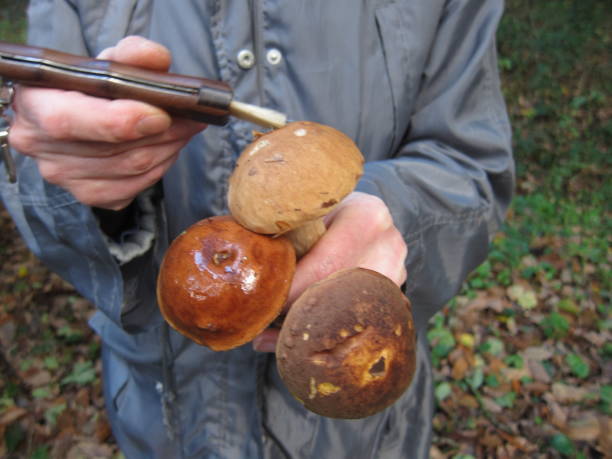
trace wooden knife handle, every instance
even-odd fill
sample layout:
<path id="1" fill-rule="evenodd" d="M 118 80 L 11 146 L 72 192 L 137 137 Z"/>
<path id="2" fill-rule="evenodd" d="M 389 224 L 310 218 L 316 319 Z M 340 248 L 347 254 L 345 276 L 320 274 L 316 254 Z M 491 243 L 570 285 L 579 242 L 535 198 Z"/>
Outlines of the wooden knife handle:
<path id="1" fill-rule="evenodd" d="M 159 107 L 174 115 L 217 125 L 224 125 L 229 119 L 229 107 L 233 97 L 232 89 L 226 83 L 203 78 L 153 71 L 111 61 L 88 58 L 44 48 L 8 43 L 0 41 L 0 76 L 7 80 L 26 85 L 77 91 L 98 97 L 113 99 L 125 98 L 146 102 Z"/>

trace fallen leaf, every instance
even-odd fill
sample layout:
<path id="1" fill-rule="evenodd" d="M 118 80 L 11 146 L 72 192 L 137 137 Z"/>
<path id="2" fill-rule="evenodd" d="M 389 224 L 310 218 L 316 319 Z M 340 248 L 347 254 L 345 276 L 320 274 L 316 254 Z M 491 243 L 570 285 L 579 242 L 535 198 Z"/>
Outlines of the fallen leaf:
<path id="1" fill-rule="evenodd" d="M 16 326 L 15 322 L 11 317 L 5 316 L 0 324 L 0 344 L 3 349 L 10 349 L 11 346 L 14 345 L 14 341 L 16 330 Z"/>
<path id="2" fill-rule="evenodd" d="M 471 395 L 463 393 L 459 398 L 458 403 L 461 406 L 468 408 L 474 408 L 472 409 L 478 408 L 479 404 L 475 397 Z"/>
<path id="3" fill-rule="evenodd" d="M 529 358 L 525 361 L 527 362 L 527 366 L 533 377 L 537 381 L 545 383 L 551 383 L 551 378 L 545 368 L 540 361 Z"/>
<path id="4" fill-rule="evenodd" d="M 556 400 L 562 403 L 573 403 L 578 402 L 582 400 L 589 395 L 589 391 L 581 387 L 575 386 L 571 386 L 566 384 L 560 383 L 553 383 L 552 388 L 552 392 Z"/>
<path id="5" fill-rule="evenodd" d="M 90 459 L 110 459 L 113 455 L 113 451 L 108 445 L 100 444 L 88 440 L 84 440 L 72 447 L 68 453 L 66 459 L 81 459 L 85 458 Z"/>
<path id="6" fill-rule="evenodd" d="M 550 421 L 552 425 L 556 427 L 562 431 L 564 431 L 567 425 L 568 415 L 567 411 L 558 404 L 553 398 L 552 394 L 548 393 L 543 397 L 546 402 L 549 409 L 550 415 Z"/>
<path id="7" fill-rule="evenodd" d="M 535 346 L 524 349 L 520 354 L 526 359 L 538 360 L 540 361 L 549 359 L 553 356 L 553 352 L 548 348 L 544 346 Z"/>
<path id="8" fill-rule="evenodd" d="M 534 291 L 520 284 L 516 284 L 508 287 L 507 292 L 509 298 L 516 302 L 524 309 L 532 309 L 536 307 L 538 302 L 537 297 Z"/>
<path id="9" fill-rule="evenodd" d="M 486 433 L 480 437 L 480 443 L 488 448 L 496 448 L 502 444 L 502 439 L 497 435 L 493 433 Z"/>
<path id="10" fill-rule="evenodd" d="M 454 380 L 459 380 L 463 379 L 466 375 L 469 368 L 469 364 L 466 358 L 462 357 L 454 362 L 452 370 L 451 375 Z"/>
<path id="11" fill-rule="evenodd" d="M 45 386 L 49 384 L 52 380 L 52 376 L 50 372 L 46 370 L 42 370 L 37 368 L 32 369 L 27 371 L 23 378 L 24 380 L 30 387 L 35 388 Z"/>
<path id="12" fill-rule="evenodd" d="M 599 441 L 600 451 L 605 452 L 608 454 L 612 451 L 612 417 L 606 416 L 608 417 L 599 417 L 600 425 L 600 436 Z"/>
<path id="13" fill-rule="evenodd" d="M 26 410 L 20 407 L 16 406 L 11 406 L 6 408 L 0 417 L 0 427 L 4 427 L 11 424 L 22 417 L 27 414 Z"/>
<path id="14" fill-rule="evenodd" d="M 536 395 L 545 393 L 549 391 L 551 387 L 547 384 L 541 382 L 533 381 L 535 382 L 531 382 L 523 384 L 524 389 L 528 392 L 536 394 Z"/>
<path id="15" fill-rule="evenodd" d="M 475 343 L 475 339 L 473 334 L 469 333 L 463 333 L 459 335 L 459 343 L 464 346 L 469 348 L 473 348 Z"/>
<path id="16" fill-rule="evenodd" d="M 437 446 L 433 445 L 432 445 L 430 449 L 429 456 L 430 459 L 447 459 L 447 455 L 441 452 L 439 448 Z"/>
<path id="17" fill-rule="evenodd" d="M 593 413 L 583 413 L 579 419 L 575 419 L 569 422 L 565 431 L 566 435 L 572 439 L 578 441 L 593 441 L 599 437 L 601 426 L 598 417 Z"/>
<path id="18" fill-rule="evenodd" d="M 504 368 L 501 370 L 503 375 L 510 381 L 520 380 L 522 378 L 528 377 L 532 377 L 532 374 L 528 366 L 525 365 L 521 368 Z"/>
<path id="19" fill-rule="evenodd" d="M 490 412 L 495 414 L 499 413 L 503 411 L 503 408 L 499 405 L 492 399 L 486 396 L 481 398 L 481 400 L 485 409 Z"/>

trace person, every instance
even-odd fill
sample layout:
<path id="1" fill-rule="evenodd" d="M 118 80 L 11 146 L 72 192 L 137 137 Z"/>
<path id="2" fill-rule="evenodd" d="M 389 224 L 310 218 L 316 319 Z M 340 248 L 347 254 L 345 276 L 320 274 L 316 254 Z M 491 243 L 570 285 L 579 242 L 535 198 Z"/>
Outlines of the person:
<path id="1" fill-rule="evenodd" d="M 432 373 L 426 339 L 426 322 L 455 294 L 470 271 L 485 259 L 489 244 L 511 200 L 514 180 L 511 135 L 496 66 L 495 32 L 503 10 L 502 0 L 363 1 L 249 1 L 155 2 L 151 0 L 31 0 L 29 8 L 29 43 L 82 55 L 97 56 L 147 68 L 222 80 L 232 85 L 237 100 L 279 110 L 295 120 L 310 120 L 333 126 L 353 138 L 366 158 L 365 171 L 356 189 L 327 219 L 328 232 L 298 264 L 290 301 L 313 282 L 343 267 L 362 266 L 377 270 L 401 285 L 412 302 L 418 341 L 417 368 L 412 384 L 400 400 L 379 414 L 360 420 L 334 420 L 307 411 L 287 392 L 277 373 L 273 355 L 274 331 L 266 331 L 252 343 L 227 352 L 213 352 L 177 334 L 161 318 L 155 300 L 155 277 L 168 243 L 189 225 L 208 216 L 226 214 L 227 181 L 238 155 L 251 140 L 254 125 L 234 118 L 222 128 L 171 117 L 159 108 L 128 100 L 103 100 L 73 91 L 17 87 L 9 139 L 18 171 L 18 183 L 10 183 L 2 173 L 1 196 L 31 250 L 98 307 L 90 325 L 101 335 L 105 401 L 115 438 L 127 458 L 251 458 L 268 457 L 400 458 L 427 457 L 430 448 L 433 405 Z"/>

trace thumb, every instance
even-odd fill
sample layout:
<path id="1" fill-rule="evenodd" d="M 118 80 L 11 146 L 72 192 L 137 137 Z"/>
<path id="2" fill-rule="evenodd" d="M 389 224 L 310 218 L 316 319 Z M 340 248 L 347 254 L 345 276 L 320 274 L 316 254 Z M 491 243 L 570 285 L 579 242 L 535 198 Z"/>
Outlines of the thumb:
<path id="1" fill-rule="evenodd" d="M 97 56 L 98 58 L 136 66 L 152 70 L 161 71 L 167 71 L 171 62 L 171 55 L 168 49 L 160 44 L 139 36 L 129 36 L 119 41 L 115 46 L 105 49 Z"/>

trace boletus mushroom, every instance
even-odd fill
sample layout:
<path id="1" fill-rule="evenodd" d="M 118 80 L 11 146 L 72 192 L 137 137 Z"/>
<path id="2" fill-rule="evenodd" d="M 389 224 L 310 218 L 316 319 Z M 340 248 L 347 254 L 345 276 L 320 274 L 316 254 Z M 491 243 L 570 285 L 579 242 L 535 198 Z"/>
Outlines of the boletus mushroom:
<path id="1" fill-rule="evenodd" d="M 163 316 L 172 327 L 199 344 L 207 346 L 214 350 L 227 350 L 249 342 L 262 331 L 279 315 L 286 300 L 295 269 L 296 257 L 291 243 L 284 237 L 275 238 L 255 233 L 245 228 L 228 215 L 201 220 L 190 227 L 173 241 L 166 253 L 160 268 L 157 285 L 158 303 Z"/>
<path id="2" fill-rule="evenodd" d="M 370 416 L 386 408 L 399 398 L 409 386 L 415 370 L 415 336 L 410 302 L 390 279 L 374 271 L 362 268 L 351 268 L 338 272 L 311 286 L 294 302 L 285 319 L 277 344 L 276 356 L 279 372 L 289 391 L 311 411 L 327 417 L 353 419 Z"/>
<path id="3" fill-rule="evenodd" d="M 326 230 L 322 218 L 353 190 L 363 171 L 364 158 L 355 144 L 348 136 L 329 126 L 306 121 L 292 123 L 257 137 L 241 154 L 229 181 L 228 204 L 231 213 L 239 223 L 255 232 L 272 235 L 285 234 L 294 243 L 298 257 L 307 252 Z"/>

